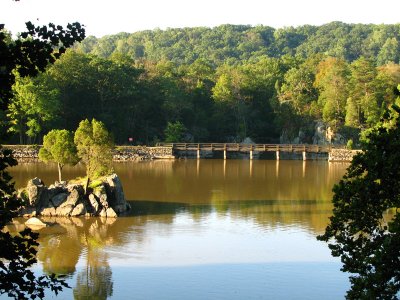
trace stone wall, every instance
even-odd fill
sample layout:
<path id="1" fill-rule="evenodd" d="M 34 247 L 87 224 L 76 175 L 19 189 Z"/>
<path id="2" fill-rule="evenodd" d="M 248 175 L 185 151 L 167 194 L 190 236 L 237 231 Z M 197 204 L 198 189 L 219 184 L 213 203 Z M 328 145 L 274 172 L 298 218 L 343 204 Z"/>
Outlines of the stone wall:
<path id="1" fill-rule="evenodd" d="M 136 161 L 158 159 L 170 159 L 174 157 L 172 153 L 172 148 L 166 147 L 157 147 L 135 146 L 116 146 L 114 151 L 113 160 L 116 161 Z M 15 158 L 20 162 L 34 162 L 38 161 L 38 153 L 41 146 L 35 145 L 5 145 L 4 148 L 12 150 Z"/>
<path id="2" fill-rule="evenodd" d="M 172 152 L 172 148 L 168 147 L 158 147 L 136 146 L 117 146 L 114 152 L 113 161 L 138 161 L 142 160 L 163 159 L 173 159 L 174 157 Z"/>
<path id="3" fill-rule="evenodd" d="M 361 152 L 361 150 L 357 150 L 341 149 L 332 149 L 330 153 L 329 154 L 328 161 L 333 162 L 350 162 L 357 153 Z"/>
<path id="4" fill-rule="evenodd" d="M 35 145 L 3 145 L 3 148 L 12 150 L 14 158 L 19 162 L 37 162 L 38 160 L 38 154 L 40 147 L 41 146 Z"/>

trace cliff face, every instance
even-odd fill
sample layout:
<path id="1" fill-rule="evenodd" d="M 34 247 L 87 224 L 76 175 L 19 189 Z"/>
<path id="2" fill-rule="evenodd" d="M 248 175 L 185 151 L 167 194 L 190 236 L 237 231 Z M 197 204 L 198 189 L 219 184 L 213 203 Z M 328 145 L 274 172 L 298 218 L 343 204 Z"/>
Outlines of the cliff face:
<path id="1" fill-rule="evenodd" d="M 288 136 L 287 132 L 283 131 L 280 137 L 280 144 L 303 144 L 326 145 L 345 145 L 348 139 L 348 138 L 337 132 L 336 132 L 330 127 L 322 121 L 315 122 L 315 124 L 312 132 L 306 132 L 300 129 L 297 136 L 291 137 Z"/>
<path id="2" fill-rule="evenodd" d="M 18 194 L 25 201 L 26 205 L 20 212 L 21 215 L 28 216 L 62 216 L 66 217 L 79 216 L 97 216 L 109 218 L 115 218 L 120 214 L 130 209 L 130 205 L 126 202 L 121 182 L 119 178 L 115 173 L 98 181 L 94 187 L 88 187 L 86 191 L 84 184 L 75 184 L 57 183 L 48 187 L 39 178 L 35 178 L 29 181 L 27 187 Z"/>

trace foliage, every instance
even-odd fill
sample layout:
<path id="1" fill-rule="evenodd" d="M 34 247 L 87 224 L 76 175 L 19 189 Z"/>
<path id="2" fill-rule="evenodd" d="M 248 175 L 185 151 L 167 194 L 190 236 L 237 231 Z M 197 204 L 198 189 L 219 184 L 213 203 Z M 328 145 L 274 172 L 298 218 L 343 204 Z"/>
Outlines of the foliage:
<path id="1" fill-rule="evenodd" d="M 164 132 L 165 136 L 165 140 L 167 143 L 171 143 L 182 142 L 186 129 L 184 125 L 180 122 L 178 121 L 173 123 L 169 122 L 168 123 L 166 128 Z"/>
<path id="2" fill-rule="evenodd" d="M 349 139 L 346 145 L 346 148 L 350 150 L 352 150 L 354 148 L 354 144 L 352 139 Z"/>
<path id="3" fill-rule="evenodd" d="M 53 275 L 36 277 L 30 267 L 36 262 L 37 244 L 38 233 L 33 233 L 30 229 L 26 229 L 13 235 L 2 230 L 0 232 L 0 256 L 3 260 L 0 260 L 0 293 L 7 293 L 8 296 L 17 299 L 27 299 L 44 298 L 44 289 L 49 288 L 57 294 L 64 287 L 68 287 L 61 277 L 57 278 Z M 11 219 L 17 215 L 17 211 L 22 204 L 20 199 L 17 199 L 14 185 L 11 181 L 11 177 L 7 171 L 8 168 L 17 164 L 16 160 L 12 156 L 11 150 L 2 150 L 2 157 L 0 161 L 0 196 L 1 200 L 0 205 L 0 227 L 3 228 Z"/>
<path id="4" fill-rule="evenodd" d="M 61 26 L 50 23 L 48 26 L 35 26 L 30 22 L 26 22 L 27 31 L 20 34 L 20 38 L 13 41 L 4 29 L 4 24 L 0 24 L 0 53 L 2 58 L 2 62 L 0 76 L 0 103 L 3 109 L 7 108 L 8 100 L 12 98 L 11 88 L 15 81 L 14 69 L 21 77 L 36 76 L 40 71 L 44 71 L 48 65 L 53 63 L 70 47 L 76 42 L 82 41 L 85 36 L 85 29 L 78 23 L 67 24 L 67 30 Z"/>
<path id="5" fill-rule="evenodd" d="M 99 39 L 92 37 L 68 51 L 38 79 L 31 83 L 17 82 L 14 86 L 16 96 L 8 113 L 15 133 L 9 143 L 18 142 L 18 133 L 22 142 L 40 142 L 41 136 L 54 128 L 73 130 L 81 120 L 94 118 L 102 121 L 114 136 L 117 144 L 126 144 L 131 136 L 136 144 L 147 144 L 164 139 L 164 131 L 167 123 L 182 122 L 194 142 L 219 142 L 240 141 L 246 136 L 259 143 L 276 143 L 282 135 L 293 141 L 302 132 L 306 134 L 302 142 L 311 142 L 316 122 L 323 120 L 334 132 L 359 132 L 367 130 L 376 124 L 385 108 L 394 103 L 397 96 L 393 90 L 400 82 L 400 66 L 394 49 L 400 37 L 400 25 L 369 25 L 334 22 L 320 26 L 306 26 L 278 29 L 262 26 L 245 26 L 225 25 L 212 28 L 193 28 L 160 30 L 112 35 Z M 357 144 L 358 137 L 345 136 Z M 37 103 L 34 109 L 26 103 Z"/>
<path id="6" fill-rule="evenodd" d="M 98 38 L 91 36 L 77 47 L 84 52 L 97 55 L 103 58 L 108 58 L 117 52 L 127 55 L 135 60 L 145 60 L 156 61 L 167 60 L 180 65 L 191 64 L 198 59 L 208 60 L 214 67 L 230 62 L 234 64 L 240 61 L 265 56 L 278 58 L 287 55 L 305 58 L 321 53 L 351 62 L 361 57 L 361 56 L 377 60 L 377 65 L 384 65 L 390 61 L 395 63 L 399 62 L 398 42 L 400 41 L 400 25 L 347 24 L 340 22 L 333 22 L 318 26 L 308 25 L 275 29 L 267 26 L 223 25 L 212 28 L 201 27 L 189 28 L 171 28 L 164 30 L 142 31 L 131 33 L 122 33 Z"/>
<path id="7" fill-rule="evenodd" d="M 342 271 L 352 273 L 350 277 L 351 287 L 347 294 L 347 299 L 397 299 L 397 294 L 400 289 L 400 264 L 399 260 L 400 250 L 400 215 L 398 211 L 400 204 L 400 126 L 399 107 L 393 106 L 382 121 L 369 132 L 367 141 L 363 146 L 363 152 L 355 157 L 342 180 L 334 188 L 333 202 L 334 206 L 333 213 L 324 235 L 318 237 L 318 239 L 328 242 L 333 256 L 341 257 L 343 265 Z"/>
<path id="8" fill-rule="evenodd" d="M 86 166 L 86 171 L 88 178 L 94 179 L 101 176 L 108 175 L 112 170 L 113 141 L 111 136 L 102 122 L 94 119 L 91 122 L 87 119 L 80 122 L 79 126 L 75 133 L 74 140 L 78 151 L 78 155 Z"/>
<path id="9" fill-rule="evenodd" d="M 13 235 L 3 230 L 4 226 L 9 223 L 23 203 L 16 197 L 15 188 L 6 169 L 17 164 L 10 151 L 4 149 L 0 156 L 0 293 L 6 293 L 10 297 L 17 299 L 27 299 L 44 298 L 44 292 L 47 287 L 56 294 L 64 287 L 68 286 L 62 278 L 58 278 L 54 275 L 36 277 L 30 267 L 35 263 L 38 243 L 36 241 L 38 234 L 26 229 Z M 69 47 L 76 41 L 81 41 L 85 35 L 85 31 L 79 23 L 68 24 L 66 31 L 62 26 L 51 25 L 36 28 L 31 22 L 27 22 L 27 32 L 21 33 L 20 38 L 14 41 L 4 29 L 4 25 L 0 23 L 0 55 L 1 59 L 0 72 L 0 109 L 4 112 L 8 107 L 12 94 L 12 87 L 16 79 L 15 74 L 19 74 L 22 78 L 35 76 L 49 64 L 54 62 Z"/>
<path id="10" fill-rule="evenodd" d="M 74 137 L 73 133 L 66 130 L 51 130 L 48 134 L 44 136 L 43 143 L 43 147 L 39 151 L 39 159 L 45 162 L 56 162 L 58 165 L 59 177 L 59 181 L 62 181 L 61 175 L 62 169 L 65 165 L 75 165 L 79 160 L 76 147 L 74 143 Z"/>
<path id="11" fill-rule="evenodd" d="M 7 116 L 10 121 L 9 131 L 14 132 L 19 134 L 21 144 L 27 144 L 26 135 L 32 143 L 37 142 L 36 138 L 43 130 L 44 125 L 50 127 L 58 117 L 60 108 L 59 92 L 54 86 L 54 82 L 50 82 L 53 78 L 43 75 L 39 75 L 34 78 L 22 78 L 17 74 L 15 83 L 12 88 L 14 96 L 8 107 Z"/>

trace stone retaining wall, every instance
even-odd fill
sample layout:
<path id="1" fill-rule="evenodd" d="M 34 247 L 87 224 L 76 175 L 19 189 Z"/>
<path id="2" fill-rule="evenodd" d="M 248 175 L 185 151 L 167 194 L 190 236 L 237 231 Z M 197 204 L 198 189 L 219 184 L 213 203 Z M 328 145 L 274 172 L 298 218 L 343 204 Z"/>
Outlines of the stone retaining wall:
<path id="1" fill-rule="evenodd" d="M 117 146 L 114 152 L 113 161 L 138 161 L 142 160 L 163 159 L 173 159 L 174 157 L 172 153 L 172 148 L 166 147 L 158 147 L 136 146 Z"/>
<path id="2" fill-rule="evenodd" d="M 341 149 L 332 149 L 330 153 L 329 154 L 328 161 L 331 162 L 350 162 L 357 153 L 361 152 L 361 150 L 357 150 Z"/>
<path id="3" fill-rule="evenodd" d="M 158 159 L 173 159 L 172 148 L 166 147 L 157 147 L 135 146 L 117 146 L 114 151 L 113 160 L 116 161 L 136 161 Z M 4 145 L 3 147 L 7 149 L 11 149 L 15 158 L 20 162 L 38 162 L 38 153 L 41 146 L 35 145 Z"/>

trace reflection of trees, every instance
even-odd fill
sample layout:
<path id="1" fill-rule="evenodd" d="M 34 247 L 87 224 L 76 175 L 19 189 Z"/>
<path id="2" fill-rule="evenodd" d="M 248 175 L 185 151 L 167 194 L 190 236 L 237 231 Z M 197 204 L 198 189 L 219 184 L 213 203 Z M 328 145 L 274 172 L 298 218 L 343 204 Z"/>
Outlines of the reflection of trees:
<path id="1" fill-rule="evenodd" d="M 43 267 L 45 272 L 60 274 L 73 274 L 84 249 L 86 249 L 86 263 L 85 268 L 77 274 L 77 281 L 73 296 L 77 299 L 105 299 L 113 294 L 112 272 L 108 262 L 108 257 L 103 247 L 123 243 L 118 234 L 124 231 L 120 228 L 113 230 L 116 219 L 86 218 L 41 218 L 46 222 L 56 223 L 56 225 L 46 228 L 40 231 L 41 235 L 39 241 L 40 245 L 38 253 L 38 260 L 43 263 Z"/>
<path id="2" fill-rule="evenodd" d="M 108 260 L 107 254 L 100 249 L 88 245 L 87 260 L 85 268 L 77 274 L 77 281 L 73 293 L 75 299 L 106 299 L 112 295 L 113 291 L 112 272 L 107 260 Z"/>
<path id="3" fill-rule="evenodd" d="M 101 219 L 95 218 L 94 221 L 87 225 L 84 233 L 81 237 L 81 242 L 87 247 L 86 264 L 84 269 L 78 273 L 76 286 L 74 289 L 74 299 L 107 299 L 113 292 L 112 272 L 108 262 L 108 255 L 104 251 L 104 247 L 108 245 L 112 245 L 117 242 L 113 235 L 109 234 L 108 229 L 115 223 L 116 219 Z"/>
<path id="4" fill-rule="evenodd" d="M 43 264 L 43 269 L 45 273 L 64 274 L 64 275 L 71 274 L 71 275 L 75 272 L 75 268 L 82 250 L 82 245 L 79 243 L 77 227 L 69 226 L 66 233 L 53 233 L 50 235 L 41 234 L 40 239 L 40 246 L 37 257 Z"/>

